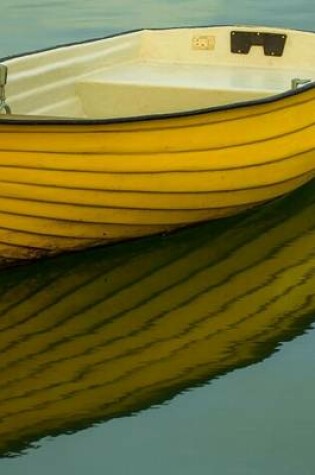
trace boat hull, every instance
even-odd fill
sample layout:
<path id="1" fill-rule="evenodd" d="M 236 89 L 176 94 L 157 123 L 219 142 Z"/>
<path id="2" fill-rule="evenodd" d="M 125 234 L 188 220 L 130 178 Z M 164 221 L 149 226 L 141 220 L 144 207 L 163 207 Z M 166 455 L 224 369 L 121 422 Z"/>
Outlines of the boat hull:
<path id="1" fill-rule="evenodd" d="M 221 110 L 141 120 L 103 123 L 99 121 L 70 121 L 63 123 L 13 121 L 0 123 L 0 254 L 3 264 L 13 261 L 22 261 L 61 252 L 164 232 L 199 222 L 229 216 L 288 193 L 314 177 L 315 169 L 315 88 L 310 87 L 296 94 Z"/>

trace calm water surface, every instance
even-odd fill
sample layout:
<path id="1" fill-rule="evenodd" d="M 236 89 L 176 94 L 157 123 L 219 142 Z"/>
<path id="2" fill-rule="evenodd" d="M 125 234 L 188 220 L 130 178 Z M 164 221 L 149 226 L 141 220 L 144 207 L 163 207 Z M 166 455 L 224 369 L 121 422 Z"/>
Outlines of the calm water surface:
<path id="1" fill-rule="evenodd" d="M 311 183 L 290 196 L 251 213 L 216 224 L 210 223 L 174 234 L 60 258 L 20 269 L 10 270 L 0 275 L 0 471 L 1 475 L 109 474 L 113 475 L 138 474 L 292 475 L 313 475 L 315 471 L 314 447 L 315 425 L 315 330 L 315 183 Z M 137 28 L 184 25 L 242 23 L 286 26 L 310 30 L 314 29 L 315 7 L 313 0 L 279 0 L 276 4 L 270 0 L 197 0 L 193 2 L 169 0 L 84 1 L 80 0 L 1 0 L 0 56 L 8 55 Z"/>

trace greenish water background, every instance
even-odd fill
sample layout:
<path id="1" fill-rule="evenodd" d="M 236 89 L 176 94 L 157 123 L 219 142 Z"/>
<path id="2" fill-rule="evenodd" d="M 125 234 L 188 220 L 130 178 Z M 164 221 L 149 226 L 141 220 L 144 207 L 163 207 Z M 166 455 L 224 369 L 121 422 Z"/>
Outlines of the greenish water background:
<path id="1" fill-rule="evenodd" d="M 312 0 L 279 0 L 275 2 L 271 0 L 260 1 L 256 0 L 196 0 L 192 1 L 182 0 L 92 0 L 88 1 L 80 0 L 1 0 L 0 31 L 1 48 L 0 55 L 4 56 L 47 47 L 57 44 L 87 39 L 139 28 L 196 25 L 223 24 L 252 24 L 281 26 L 309 30 L 314 30 L 315 5 Z"/>
<path id="2" fill-rule="evenodd" d="M 39 441 L 37 448 L 30 448 L 13 459 L 0 459 L 0 475 L 53 475 L 57 473 L 75 475 L 96 474 L 125 475 L 158 474 L 187 475 L 207 473 L 217 475 L 313 475 L 315 471 L 314 449 L 315 423 L 315 332 L 313 328 L 292 341 L 278 345 L 280 350 L 260 363 L 232 372 L 198 388 L 187 390 L 165 404 L 153 407 L 130 417 L 112 420 L 71 435 L 60 435 L 56 438 L 48 437 Z M 313 0 L 292 1 L 286 0 L 257 2 L 257 0 L 188 1 L 128 0 L 113 2 L 72 0 L 54 1 L 2 0 L 0 20 L 0 57 L 63 43 L 86 39 L 138 28 L 214 24 L 253 24 L 276 25 L 310 30 L 314 29 L 315 7 Z M 308 193 L 314 193 L 314 187 L 310 187 Z"/>

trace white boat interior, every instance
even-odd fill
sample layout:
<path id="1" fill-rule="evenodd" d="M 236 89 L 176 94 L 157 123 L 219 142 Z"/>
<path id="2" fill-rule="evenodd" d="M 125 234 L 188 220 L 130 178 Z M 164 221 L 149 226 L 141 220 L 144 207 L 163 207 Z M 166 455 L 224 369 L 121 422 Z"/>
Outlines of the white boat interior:
<path id="1" fill-rule="evenodd" d="M 103 119 L 184 112 L 263 98 L 281 93 L 315 80 L 315 34 L 311 33 L 262 27 L 240 27 L 227 27 L 186 28 L 163 30 L 145 30 L 75 45 L 63 47 L 2 61 L 9 68 L 6 89 L 7 103 L 11 106 L 12 114 L 80 118 Z M 247 53 L 231 50 L 232 35 L 244 31 L 258 36 L 267 34 L 282 37 L 284 45 L 282 54 L 272 51 L 267 54 L 259 41 L 254 42 Z"/>

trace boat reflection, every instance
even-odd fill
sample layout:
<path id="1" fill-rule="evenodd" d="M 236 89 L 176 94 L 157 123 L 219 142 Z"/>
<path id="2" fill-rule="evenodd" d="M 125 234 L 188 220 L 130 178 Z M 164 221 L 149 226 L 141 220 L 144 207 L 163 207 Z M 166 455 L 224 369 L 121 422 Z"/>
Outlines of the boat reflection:
<path id="1" fill-rule="evenodd" d="M 45 261 L 19 269 L 11 269 L 0 274 L 1 301 L 0 306 L 1 389 L 0 394 L 0 453 L 5 456 L 14 455 L 41 437 L 74 431 L 111 418 L 127 415 L 167 400 L 183 390 L 206 382 L 233 369 L 254 363 L 271 354 L 280 343 L 304 332 L 315 319 L 315 181 L 290 196 L 248 214 L 217 223 L 209 223 L 168 236 L 139 241 Z"/>

